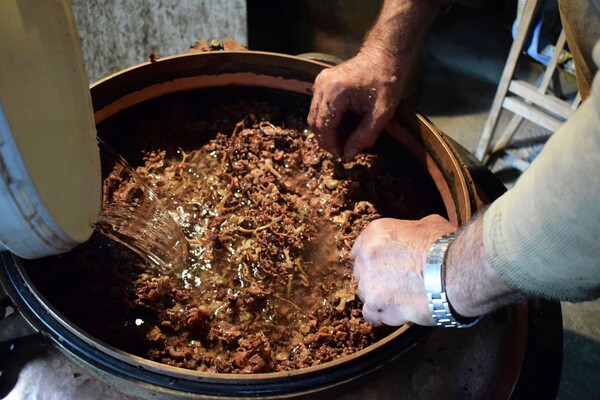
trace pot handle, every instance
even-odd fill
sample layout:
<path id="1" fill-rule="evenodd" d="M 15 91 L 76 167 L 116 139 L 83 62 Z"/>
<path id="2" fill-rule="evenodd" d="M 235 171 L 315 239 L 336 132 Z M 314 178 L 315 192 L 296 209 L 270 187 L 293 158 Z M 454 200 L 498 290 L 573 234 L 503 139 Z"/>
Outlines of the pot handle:
<path id="1" fill-rule="evenodd" d="M 208 40 L 197 40 L 194 44 L 190 49 L 189 53 L 202 53 L 221 50 L 226 51 L 248 51 L 248 49 L 235 40 L 230 38 L 222 39 L 215 38 Z"/>

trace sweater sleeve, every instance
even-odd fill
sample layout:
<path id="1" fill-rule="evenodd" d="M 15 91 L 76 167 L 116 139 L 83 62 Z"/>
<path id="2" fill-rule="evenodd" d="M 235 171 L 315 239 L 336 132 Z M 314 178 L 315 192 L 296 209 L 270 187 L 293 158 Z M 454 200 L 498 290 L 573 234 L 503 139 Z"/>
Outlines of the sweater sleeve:
<path id="1" fill-rule="evenodd" d="M 520 178 L 514 187 L 493 203 L 484 215 L 483 226 L 483 239 L 486 255 L 496 272 L 507 284 L 528 294 L 557 300 L 580 301 L 600 297 L 600 76 L 596 73 L 591 95 L 568 121 L 553 135 L 537 158 Z M 594 49 L 594 60 L 600 65 L 600 42 Z"/>

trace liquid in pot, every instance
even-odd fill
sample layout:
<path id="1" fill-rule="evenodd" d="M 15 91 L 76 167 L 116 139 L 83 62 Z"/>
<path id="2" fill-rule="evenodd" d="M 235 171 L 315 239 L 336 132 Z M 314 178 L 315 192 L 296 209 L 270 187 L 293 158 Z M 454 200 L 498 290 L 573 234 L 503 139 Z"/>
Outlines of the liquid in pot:
<path id="1" fill-rule="evenodd" d="M 254 373 L 291 370 L 320 364 L 357 352 L 389 333 L 390 329 L 374 329 L 362 319 L 352 277 L 350 251 L 353 241 L 370 220 L 380 217 L 419 218 L 433 212 L 444 213 L 441 200 L 424 169 L 392 139 L 386 139 L 370 154 L 362 155 L 353 163 L 344 164 L 319 149 L 312 134 L 305 130 L 306 99 L 300 97 L 289 103 L 221 100 L 208 114 L 198 115 L 203 97 L 192 93 L 162 98 L 132 110 L 105 125 L 105 134 L 127 127 L 131 138 L 145 134 L 137 172 L 147 181 L 184 232 L 190 245 L 191 263 L 183 270 L 165 273 L 149 265 L 122 247 L 98 236 L 69 254 L 29 264 L 28 271 L 49 301 L 77 325 L 103 341 L 137 355 L 178 367 L 224 373 Z M 192 136 L 187 146 L 173 146 L 172 142 L 150 139 L 182 136 L 182 131 Z M 163 123 L 148 123 L 157 114 L 176 122 L 166 131 L 160 132 Z M 68 293 L 56 289 L 64 286 L 72 288 Z M 197 144 L 198 138 L 211 138 Z M 185 114 L 184 121 L 174 116 Z"/>

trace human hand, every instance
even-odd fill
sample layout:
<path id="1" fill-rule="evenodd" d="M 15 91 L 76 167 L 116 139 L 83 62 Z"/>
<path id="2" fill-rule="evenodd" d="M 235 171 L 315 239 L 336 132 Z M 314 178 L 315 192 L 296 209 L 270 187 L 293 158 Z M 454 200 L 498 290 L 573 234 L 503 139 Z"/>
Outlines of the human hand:
<path id="1" fill-rule="evenodd" d="M 399 69 L 400 62 L 396 57 L 384 49 L 368 48 L 362 50 L 357 56 L 337 66 L 323 70 L 315 80 L 313 97 L 308 118 L 308 122 L 322 148 L 338 157 L 344 156 L 347 160 L 351 160 L 361 151 L 373 145 L 387 122 L 391 120 L 402 95 L 404 71 Z M 340 135 L 339 129 L 343 116 L 351 110 L 360 116 L 361 120 L 356 128 L 345 140 Z"/>
<path id="2" fill-rule="evenodd" d="M 358 283 L 358 296 L 363 302 L 363 317 L 374 325 L 385 325 L 398 326 L 408 322 L 413 322 L 420 325 L 431 326 L 435 324 L 430 314 L 427 297 L 423 281 L 423 268 L 432 243 L 444 234 L 457 230 L 450 222 L 438 215 L 432 215 L 416 221 L 385 218 L 376 220 L 370 223 L 357 239 L 352 249 L 352 255 L 354 259 L 354 275 Z"/>

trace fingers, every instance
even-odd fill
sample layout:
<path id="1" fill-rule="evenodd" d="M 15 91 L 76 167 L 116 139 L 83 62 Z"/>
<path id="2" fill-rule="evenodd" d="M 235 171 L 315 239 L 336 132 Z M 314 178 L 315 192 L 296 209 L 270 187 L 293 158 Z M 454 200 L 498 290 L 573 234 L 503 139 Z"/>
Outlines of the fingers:
<path id="1" fill-rule="evenodd" d="M 325 70 L 316 78 L 312 102 L 307 121 L 313 131 L 320 146 L 337 157 L 342 157 L 342 144 L 339 135 L 338 130 L 342 117 L 348 110 L 349 103 L 343 91 L 328 82 L 326 78 L 322 77 L 331 71 Z"/>
<path id="2" fill-rule="evenodd" d="M 343 146 L 343 154 L 346 161 L 350 161 L 356 157 L 361 151 L 374 145 L 385 125 L 391 118 L 394 113 L 388 112 L 382 115 L 377 115 L 371 112 L 366 112 L 358 126 L 347 139 Z"/>
<path id="3" fill-rule="evenodd" d="M 381 325 L 385 323 L 384 318 L 385 300 L 383 298 L 386 296 L 382 292 L 382 288 L 375 285 L 376 279 L 366 279 L 359 285 L 357 294 L 363 303 L 363 316 L 365 320 L 375 326 Z"/>
<path id="4" fill-rule="evenodd" d="M 389 285 L 388 279 L 377 266 L 373 264 L 374 260 L 371 253 L 371 247 L 367 240 L 365 245 L 366 249 L 362 246 L 363 239 L 356 241 L 352 251 L 355 257 L 355 261 L 353 270 L 358 286 L 357 295 L 363 302 L 363 316 L 365 320 L 375 326 L 384 324 L 392 326 L 398 326 L 407 322 L 397 313 L 401 312 L 395 303 L 393 285 Z"/>
<path id="5" fill-rule="evenodd" d="M 356 281 L 360 283 L 361 277 L 365 271 L 369 270 L 372 262 L 375 258 L 372 252 L 374 247 L 368 244 L 373 240 L 369 236 L 367 230 L 369 229 L 369 225 L 356 240 L 351 250 L 351 254 L 354 260 L 353 273 Z"/>
<path id="6" fill-rule="evenodd" d="M 365 302 L 363 305 L 363 311 L 362 309 L 363 318 L 374 326 L 379 326 L 384 324 L 383 317 L 383 309 L 377 307 L 370 302 Z"/>
<path id="7" fill-rule="evenodd" d="M 350 83 L 344 79 L 345 73 L 335 68 L 323 70 L 317 77 L 315 82 L 312 102 L 307 121 L 313 131 L 320 146 L 327 151 L 339 157 L 344 156 L 348 162 L 353 159 L 358 153 L 374 144 L 381 131 L 393 114 L 394 106 L 388 110 L 387 103 L 383 104 L 373 91 L 354 82 Z M 362 118 L 358 126 L 346 140 L 341 137 L 339 130 L 343 117 L 349 111 L 354 112 Z M 381 109 L 387 110 L 383 113 L 376 110 Z"/>
<path id="8" fill-rule="evenodd" d="M 372 295 L 373 290 L 367 290 L 367 296 L 363 301 L 363 308 L 362 313 L 365 320 L 375 326 L 383 325 L 384 324 L 390 326 L 400 326 L 410 321 L 404 317 L 402 311 L 402 307 L 400 307 L 393 302 L 393 294 L 387 290 L 380 290 L 378 296 Z"/>
<path id="9" fill-rule="evenodd" d="M 425 326 L 430 326 L 435 325 L 428 307 L 427 297 L 423 287 L 417 282 L 412 282 L 411 285 L 403 288 L 397 288 L 393 285 L 388 284 L 389 280 L 374 274 L 370 270 L 365 272 L 359 285 L 357 294 L 363 303 L 363 308 L 362 313 L 366 321 L 376 326 L 384 324 L 390 326 L 399 326 L 408 322 L 413 322 Z"/>
<path id="10" fill-rule="evenodd" d="M 387 234 L 385 230 L 381 229 L 381 225 L 389 219 L 381 218 L 370 222 L 367 226 L 356 239 L 351 250 L 351 255 L 354 260 L 353 273 L 357 282 L 360 282 L 361 276 L 365 271 L 372 270 L 377 270 L 377 265 L 373 264 L 379 260 L 379 256 L 378 252 L 383 250 L 382 243 L 387 241 Z"/>

